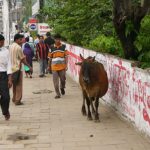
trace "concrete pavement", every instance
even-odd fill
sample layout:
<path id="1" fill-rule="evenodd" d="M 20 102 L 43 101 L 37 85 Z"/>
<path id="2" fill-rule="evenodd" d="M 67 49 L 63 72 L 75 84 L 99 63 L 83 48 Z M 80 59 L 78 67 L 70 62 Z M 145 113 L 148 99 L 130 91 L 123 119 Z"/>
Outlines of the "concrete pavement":
<path id="1" fill-rule="evenodd" d="M 67 82 L 66 95 L 59 99 L 55 100 L 54 97 L 55 95 L 52 81 L 52 77 L 53 76 L 49 75 L 45 78 L 38 78 L 38 67 L 36 62 L 34 65 L 34 79 L 24 79 L 24 94 L 23 99 L 24 105 L 20 106 L 15 106 L 12 102 L 10 106 L 11 118 L 9 122 L 5 121 L 1 114 L 0 117 L 0 150 L 150 150 L 150 139 L 146 138 L 135 130 L 134 128 L 124 121 L 119 118 L 110 108 L 101 104 L 99 109 L 101 121 L 100 123 L 96 123 L 93 121 L 88 121 L 86 117 L 82 116 L 81 111 L 82 97 L 80 87 L 75 82 L 68 78 L 67 77 Z"/>

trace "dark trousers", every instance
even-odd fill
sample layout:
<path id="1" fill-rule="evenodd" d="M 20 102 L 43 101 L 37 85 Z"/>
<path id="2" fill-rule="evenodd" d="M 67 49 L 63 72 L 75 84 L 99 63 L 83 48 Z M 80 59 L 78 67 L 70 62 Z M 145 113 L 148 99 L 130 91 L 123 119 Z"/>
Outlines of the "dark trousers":
<path id="1" fill-rule="evenodd" d="M 44 75 L 47 69 L 47 59 L 42 59 L 39 61 L 40 67 L 40 75 Z"/>
<path id="2" fill-rule="evenodd" d="M 59 88 L 62 89 L 66 88 L 65 87 L 66 81 L 66 70 L 61 70 L 59 71 L 52 71 L 53 76 L 53 80 L 55 91 L 57 96 L 60 96 L 61 95 L 60 92 Z M 59 79 L 60 80 L 60 88 L 59 86 Z"/>
<path id="3" fill-rule="evenodd" d="M 0 72 L 0 104 L 2 111 L 3 115 L 7 115 L 9 113 L 9 109 L 10 97 L 8 85 L 8 76 L 6 72 Z"/>

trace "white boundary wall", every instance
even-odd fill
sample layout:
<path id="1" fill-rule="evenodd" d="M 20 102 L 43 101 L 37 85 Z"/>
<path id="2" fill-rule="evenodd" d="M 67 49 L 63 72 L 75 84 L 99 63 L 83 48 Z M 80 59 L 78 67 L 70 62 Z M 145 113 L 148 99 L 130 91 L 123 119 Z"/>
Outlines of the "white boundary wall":
<path id="1" fill-rule="evenodd" d="M 67 72 L 69 76 L 77 82 L 78 82 L 79 74 L 80 67 L 75 65 L 75 63 L 81 61 L 79 56 L 80 52 L 85 58 L 89 56 L 96 56 L 96 60 L 100 62 L 104 65 L 108 75 L 109 81 L 109 89 L 107 93 L 103 98 L 106 103 L 108 103 L 118 111 L 120 115 L 124 117 L 131 122 L 141 131 L 145 133 L 150 136 L 150 75 L 148 72 L 141 69 L 135 67 L 131 67 L 131 62 L 109 55 L 105 55 L 89 50 L 79 47 L 67 44 L 66 43 L 67 49 L 70 53 L 68 64 L 68 70 Z"/>

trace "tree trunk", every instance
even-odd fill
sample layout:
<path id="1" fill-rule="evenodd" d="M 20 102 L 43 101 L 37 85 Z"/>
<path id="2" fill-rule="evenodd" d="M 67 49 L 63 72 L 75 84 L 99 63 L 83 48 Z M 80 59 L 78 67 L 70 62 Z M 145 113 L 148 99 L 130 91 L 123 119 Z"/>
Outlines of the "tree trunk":
<path id="1" fill-rule="evenodd" d="M 123 22 L 119 24 L 116 22 L 118 22 L 118 18 L 117 21 L 114 19 L 114 24 L 116 32 L 121 43 L 124 53 L 126 59 L 131 59 L 129 58 L 137 59 L 138 55 L 138 52 L 134 44 L 135 41 L 138 35 L 138 33 L 140 29 L 140 22 L 142 21 L 139 21 L 135 24 L 134 22 L 134 30 L 132 31 L 127 35 L 126 34 L 126 24 L 127 23 Z M 133 22 L 133 21 L 134 20 L 130 21 Z"/>
<path id="2" fill-rule="evenodd" d="M 113 23 L 114 21 L 114 26 L 118 37 L 122 45 L 122 46 L 124 53 L 126 59 L 131 59 L 129 58 L 137 59 L 139 54 L 138 55 L 138 51 L 135 46 L 134 43 L 137 37 L 140 30 L 141 24 L 141 20 L 143 19 L 147 12 L 150 5 L 150 4 L 149 0 L 144 0 L 142 7 L 140 6 L 136 6 L 136 7 L 131 6 L 131 1 L 129 0 L 113 0 L 114 4 L 114 10 L 113 12 L 114 16 Z M 125 21 L 131 21 L 129 22 L 133 25 L 133 29 L 126 35 L 127 26 L 127 22 Z"/>

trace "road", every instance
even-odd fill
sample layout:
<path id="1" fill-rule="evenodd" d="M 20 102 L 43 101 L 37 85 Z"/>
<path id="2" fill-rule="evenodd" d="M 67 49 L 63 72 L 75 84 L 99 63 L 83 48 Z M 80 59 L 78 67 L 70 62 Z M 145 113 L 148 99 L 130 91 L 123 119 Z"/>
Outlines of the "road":
<path id="1" fill-rule="evenodd" d="M 150 140 L 142 135 L 126 122 L 122 120 L 114 113 L 112 109 L 107 106 L 100 104 L 100 110 L 99 108 L 101 123 L 96 123 L 93 121 L 88 121 L 86 117 L 82 116 L 80 109 L 81 109 L 82 99 L 81 91 L 79 85 L 77 84 L 68 77 L 67 82 L 66 95 L 59 99 L 54 99 L 55 95 L 52 80 L 51 74 L 44 78 L 38 78 L 38 66 L 36 62 L 34 65 L 34 78 L 30 79 L 24 78 L 24 92 L 23 99 L 24 105 L 20 106 L 15 106 L 11 101 L 10 109 L 11 115 L 11 119 L 7 122 L 0 114 L 0 150 L 150 150 Z"/>

